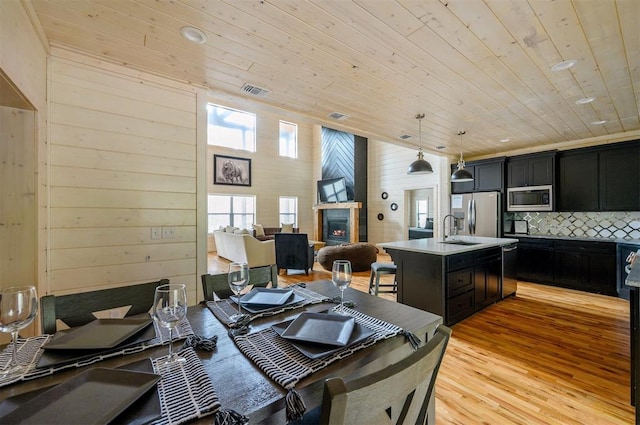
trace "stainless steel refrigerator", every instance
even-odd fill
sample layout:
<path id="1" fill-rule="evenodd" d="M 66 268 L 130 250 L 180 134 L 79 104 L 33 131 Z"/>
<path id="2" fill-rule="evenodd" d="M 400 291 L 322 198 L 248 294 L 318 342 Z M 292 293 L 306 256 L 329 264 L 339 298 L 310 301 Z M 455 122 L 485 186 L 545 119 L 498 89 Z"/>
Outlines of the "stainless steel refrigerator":
<path id="1" fill-rule="evenodd" d="M 501 237 L 501 198 L 499 192 L 480 192 L 476 193 L 451 194 L 451 213 L 457 220 L 458 235 L 469 235 L 491 237 Z"/>

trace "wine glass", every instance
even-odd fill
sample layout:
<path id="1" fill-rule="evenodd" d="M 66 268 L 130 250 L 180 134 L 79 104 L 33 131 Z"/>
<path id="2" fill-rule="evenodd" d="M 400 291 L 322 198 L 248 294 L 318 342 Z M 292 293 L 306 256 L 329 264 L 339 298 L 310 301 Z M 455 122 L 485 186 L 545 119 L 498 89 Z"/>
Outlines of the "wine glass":
<path id="1" fill-rule="evenodd" d="M 237 295 L 238 313 L 231 316 L 230 319 L 235 322 L 240 320 L 243 316 L 241 312 L 241 305 L 240 301 L 241 295 L 241 291 L 249 284 L 249 271 L 247 263 L 238 263 L 234 262 L 229 265 L 228 282 L 230 289 Z"/>
<path id="2" fill-rule="evenodd" d="M 153 316 L 161 326 L 168 329 L 169 333 L 169 353 L 167 361 L 163 364 L 168 364 L 187 361 L 172 351 L 172 332 L 179 322 L 185 317 L 187 308 L 187 302 L 185 284 L 166 284 L 157 287 L 155 291 L 153 310 Z"/>
<path id="3" fill-rule="evenodd" d="M 19 365 L 17 358 L 17 342 L 19 330 L 29 325 L 36 318 L 38 301 L 35 286 L 22 286 L 20 287 L 11 287 L 0 290 L 0 332 L 7 332 L 12 334 L 12 357 L 8 369 L 0 373 L 0 376 L 4 377 L 22 373 L 29 365 Z"/>
<path id="4" fill-rule="evenodd" d="M 332 282 L 341 292 L 340 306 L 338 310 L 339 314 L 346 314 L 344 307 L 344 290 L 348 287 L 351 282 L 352 276 L 352 270 L 350 261 L 346 260 L 336 260 L 333 262 L 332 273 Z"/>

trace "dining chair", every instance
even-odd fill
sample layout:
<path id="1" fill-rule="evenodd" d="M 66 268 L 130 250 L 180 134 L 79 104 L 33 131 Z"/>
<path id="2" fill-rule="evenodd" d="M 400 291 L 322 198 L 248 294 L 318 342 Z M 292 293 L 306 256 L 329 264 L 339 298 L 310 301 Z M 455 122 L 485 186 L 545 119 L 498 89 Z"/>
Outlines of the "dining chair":
<path id="1" fill-rule="evenodd" d="M 132 316 L 150 311 L 153 304 L 155 290 L 158 285 L 169 284 L 169 279 L 162 279 L 157 281 L 127 286 L 59 296 L 53 295 L 48 295 L 41 297 L 40 302 L 41 315 L 40 315 L 43 333 L 52 335 L 57 329 L 56 323 L 58 319 L 70 327 L 82 326 L 96 319 L 94 312 L 112 309 L 127 306 L 131 306 L 124 316 Z"/>
<path id="2" fill-rule="evenodd" d="M 434 336 L 424 345 L 408 357 L 386 368 L 365 376 L 346 381 L 339 377 L 331 378 L 325 381 L 323 397 L 321 406 L 297 423 L 314 423 L 338 425 L 343 424 L 427 424 L 428 408 L 438 372 L 452 331 L 444 325 L 439 325 Z"/>
<path id="3" fill-rule="evenodd" d="M 204 296 L 205 301 L 211 301 L 215 300 L 214 293 L 221 299 L 228 298 L 234 294 L 229 287 L 228 282 L 228 273 L 220 273 L 218 274 L 203 274 L 201 277 Z M 253 285 L 253 287 L 266 287 L 270 282 L 273 288 L 277 288 L 278 281 L 276 265 L 270 265 L 266 266 L 262 266 L 249 269 L 249 285 Z"/>

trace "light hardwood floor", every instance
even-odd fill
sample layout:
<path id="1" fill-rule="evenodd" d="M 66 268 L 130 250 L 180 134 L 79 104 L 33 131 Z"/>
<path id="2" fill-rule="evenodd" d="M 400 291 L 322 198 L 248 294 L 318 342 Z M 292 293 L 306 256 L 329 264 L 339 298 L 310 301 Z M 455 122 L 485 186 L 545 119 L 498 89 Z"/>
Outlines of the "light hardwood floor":
<path id="1" fill-rule="evenodd" d="M 634 424 L 635 409 L 630 404 L 630 366 L 629 305 L 627 300 L 523 282 L 519 282 L 517 295 L 491 306 L 453 326 L 453 333 L 437 381 L 436 423 L 440 425 L 505 424 L 601 425 L 610 424 Z M 279 285 L 284 286 L 296 282 L 330 278 L 330 273 L 316 263 L 308 277 L 303 274 L 279 275 Z M 364 291 L 368 290 L 369 272 L 354 273 L 352 287 Z M 210 254 L 209 273 L 225 272 L 227 261 Z M 391 261 L 387 255 L 379 255 L 378 261 Z M 393 294 L 383 294 L 385 298 L 396 299 Z"/>

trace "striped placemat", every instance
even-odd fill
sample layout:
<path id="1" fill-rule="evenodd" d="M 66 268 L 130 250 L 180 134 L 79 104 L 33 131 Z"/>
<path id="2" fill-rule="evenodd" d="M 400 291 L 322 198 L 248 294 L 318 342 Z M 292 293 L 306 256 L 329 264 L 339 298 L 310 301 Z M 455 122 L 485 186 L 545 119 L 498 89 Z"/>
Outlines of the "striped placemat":
<path id="1" fill-rule="evenodd" d="M 317 293 L 299 285 L 292 285 L 286 288 L 291 289 L 295 294 L 304 299 L 304 300 L 298 303 L 275 308 L 254 314 L 246 314 L 247 319 L 243 321 L 244 326 L 250 321 L 262 317 L 269 317 L 283 312 L 289 310 L 297 309 L 307 305 L 318 304 L 324 302 L 331 301 L 331 299 L 323 295 Z M 236 327 L 236 323 L 230 317 L 238 313 L 238 307 L 236 303 L 229 299 L 223 299 L 218 301 L 207 301 L 206 304 L 209 310 L 224 324 L 229 327 Z"/>
<path id="2" fill-rule="evenodd" d="M 29 366 L 19 375 L 0 376 L 0 387 L 14 383 L 50 375 L 61 370 L 85 366 L 113 357 L 140 352 L 150 348 L 162 345 L 168 341 L 168 329 L 161 327 L 154 321 L 156 337 L 139 345 L 126 348 L 121 350 L 98 354 L 92 357 L 84 359 L 74 363 L 65 364 L 44 368 L 36 368 L 43 351 L 43 346 L 51 339 L 52 335 L 45 335 L 17 340 L 17 356 L 19 364 Z M 173 340 L 177 341 L 188 337 L 194 334 L 189 321 L 185 318 L 173 329 Z M 0 354 L 0 374 L 9 368 L 12 354 L 12 348 L 9 344 Z"/>

